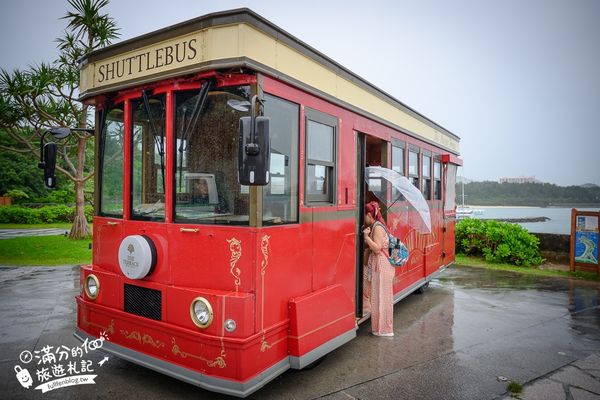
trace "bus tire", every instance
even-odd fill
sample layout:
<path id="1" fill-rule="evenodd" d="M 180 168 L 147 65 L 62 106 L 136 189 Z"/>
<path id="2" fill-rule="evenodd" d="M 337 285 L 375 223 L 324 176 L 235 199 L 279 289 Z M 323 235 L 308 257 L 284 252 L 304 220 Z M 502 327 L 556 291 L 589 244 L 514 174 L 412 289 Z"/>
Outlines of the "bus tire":
<path id="1" fill-rule="evenodd" d="M 415 291 L 418 294 L 423 294 L 427 289 L 429 285 L 429 282 L 426 282 Z"/>

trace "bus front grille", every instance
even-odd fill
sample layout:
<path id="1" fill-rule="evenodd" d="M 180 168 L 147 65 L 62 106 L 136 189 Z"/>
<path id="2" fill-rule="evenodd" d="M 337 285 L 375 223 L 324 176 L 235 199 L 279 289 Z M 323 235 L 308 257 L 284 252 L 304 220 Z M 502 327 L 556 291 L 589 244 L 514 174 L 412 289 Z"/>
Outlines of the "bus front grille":
<path id="1" fill-rule="evenodd" d="M 161 291 L 146 288 L 128 284 L 125 284 L 124 289 L 124 310 L 129 313 L 156 320 L 161 320 L 162 303 Z"/>

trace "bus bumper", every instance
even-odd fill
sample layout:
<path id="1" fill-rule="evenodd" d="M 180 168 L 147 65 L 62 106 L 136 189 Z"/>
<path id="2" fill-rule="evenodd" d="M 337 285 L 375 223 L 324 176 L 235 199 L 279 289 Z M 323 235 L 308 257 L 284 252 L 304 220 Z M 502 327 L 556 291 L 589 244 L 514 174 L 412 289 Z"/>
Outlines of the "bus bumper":
<path id="1" fill-rule="evenodd" d="M 102 349 L 118 357 L 180 380 L 211 391 L 239 397 L 245 397 L 259 389 L 273 379 L 284 372 L 291 366 L 288 357 L 287 357 L 254 377 L 244 382 L 238 382 L 230 380 L 206 375 L 192 370 L 122 346 L 107 340 L 103 342 Z M 88 340 L 95 340 L 96 338 L 77 328 L 73 335 L 81 341 Z"/>
<path id="2" fill-rule="evenodd" d="M 86 339 L 94 340 L 102 336 L 107 337 L 101 348 L 122 358 L 208 390 L 244 398 L 260 388 L 290 367 L 290 362 L 287 350 L 287 331 L 289 322 L 285 320 L 265 331 L 245 338 L 218 337 L 200 333 L 162 321 L 151 320 L 88 301 L 78 295 L 77 300 L 77 328 L 74 336 L 82 341 Z"/>

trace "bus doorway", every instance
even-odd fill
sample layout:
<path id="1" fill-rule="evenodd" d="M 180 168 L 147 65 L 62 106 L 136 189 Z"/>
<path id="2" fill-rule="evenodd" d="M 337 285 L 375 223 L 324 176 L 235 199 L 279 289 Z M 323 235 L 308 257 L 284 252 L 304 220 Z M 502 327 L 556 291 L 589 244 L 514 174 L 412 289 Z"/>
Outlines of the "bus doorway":
<path id="1" fill-rule="evenodd" d="M 356 307 L 356 317 L 361 321 L 365 319 L 369 315 L 363 315 L 363 277 L 364 267 L 367 262 L 365 255 L 365 247 L 362 234 L 364 223 L 364 208 L 367 203 L 371 201 L 378 201 L 374 194 L 370 192 L 368 186 L 365 181 L 365 168 L 369 166 L 380 166 L 387 167 L 388 163 L 388 143 L 378 138 L 359 132 L 356 133 L 357 196 L 357 203 L 358 208 L 356 225 L 357 229 L 356 264 L 356 297 L 355 301 Z M 387 220 L 387 210 L 380 205 L 383 217 Z"/>

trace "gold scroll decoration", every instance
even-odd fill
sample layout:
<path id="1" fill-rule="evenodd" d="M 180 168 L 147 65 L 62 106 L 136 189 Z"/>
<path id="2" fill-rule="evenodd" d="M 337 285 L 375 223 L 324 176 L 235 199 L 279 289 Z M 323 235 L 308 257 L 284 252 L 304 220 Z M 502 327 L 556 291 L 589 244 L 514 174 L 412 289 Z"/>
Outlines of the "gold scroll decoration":
<path id="1" fill-rule="evenodd" d="M 128 332 L 127 330 L 120 330 L 120 333 L 127 339 L 133 340 L 143 345 L 147 344 L 152 346 L 156 348 L 160 348 L 165 346 L 164 342 L 157 340 L 153 339 L 149 334 L 142 334 L 137 331 Z"/>
<path id="2" fill-rule="evenodd" d="M 182 351 L 178 345 L 177 345 L 174 337 L 172 337 L 172 352 L 173 354 L 182 358 L 186 358 L 191 357 L 202 361 L 206 363 L 208 367 L 212 367 L 225 368 L 227 365 L 224 359 L 225 355 L 224 347 L 222 342 L 221 355 L 217 357 L 213 360 L 209 360 L 204 357 L 195 355 L 187 352 Z"/>
<path id="3" fill-rule="evenodd" d="M 236 265 L 242 254 L 242 250 L 241 241 L 235 238 L 226 239 L 229 244 L 229 248 L 231 252 L 230 265 L 230 272 L 234 279 L 234 283 L 236 292 L 238 292 L 238 289 L 241 284 L 241 272 L 240 268 L 237 268 Z"/>
<path id="4" fill-rule="evenodd" d="M 87 320 L 86 312 L 82 312 L 82 321 L 87 327 L 92 326 L 97 328 L 101 331 L 99 332 L 104 332 L 108 334 L 112 334 L 116 331 L 115 330 L 114 326 L 115 324 L 114 320 L 111 320 L 111 323 L 106 327 L 91 322 Z"/>
<path id="5" fill-rule="evenodd" d="M 265 339 L 264 320 L 264 310 L 265 294 L 264 296 L 265 289 L 265 285 L 264 280 L 268 264 L 269 250 L 269 242 L 270 236 L 264 235 L 261 240 L 260 248 L 262 253 L 263 259 L 261 263 L 261 282 L 262 280 L 261 288 L 262 292 L 261 297 L 261 328 L 262 332 L 261 347 L 261 352 L 264 352 L 273 346 L 267 343 Z"/>

